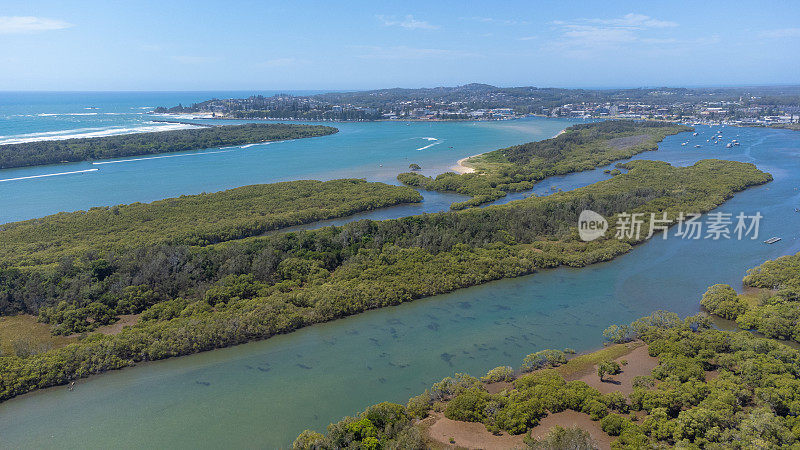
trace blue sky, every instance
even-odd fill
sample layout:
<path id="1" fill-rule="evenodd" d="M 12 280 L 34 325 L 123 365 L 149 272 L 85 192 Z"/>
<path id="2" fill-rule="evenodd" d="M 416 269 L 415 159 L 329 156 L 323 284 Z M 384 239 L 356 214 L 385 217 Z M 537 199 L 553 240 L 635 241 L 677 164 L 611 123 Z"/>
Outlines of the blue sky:
<path id="1" fill-rule="evenodd" d="M 482 82 L 503 86 L 612 87 L 800 84 L 800 4 L 789 1 L 735 2 L 727 1 L 655 2 L 601 1 L 459 1 L 345 2 L 319 1 L 69 1 L 3 0 L 0 10 L 0 90 L 121 90 L 308 89 L 321 90 L 435 86 Z"/>

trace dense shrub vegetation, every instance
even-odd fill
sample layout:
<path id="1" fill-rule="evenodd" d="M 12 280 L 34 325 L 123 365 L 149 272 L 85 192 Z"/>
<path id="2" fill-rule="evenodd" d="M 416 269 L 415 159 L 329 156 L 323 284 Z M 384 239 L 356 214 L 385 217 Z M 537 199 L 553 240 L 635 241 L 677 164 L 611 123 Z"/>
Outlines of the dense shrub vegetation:
<path id="1" fill-rule="evenodd" d="M 797 448 L 800 444 L 800 352 L 771 340 L 757 337 L 747 332 L 729 332 L 712 329 L 707 318 L 695 316 L 682 320 L 673 313 L 659 311 L 623 327 L 632 331 L 629 338 L 641 340 L 648 345 L 649 355 L 659 358 L 659 364 L 650 375 L 634 378 L 632 394 L 626 396 L 618 392 L 603 394 L 581 381 L 567 381 L 554 369 L 543 369 L 519 376 L 513 383 L 513 388 L 492 395 L 477 378 L 462 374 L 442 380 L 424 393 L 410 400 L 404 411 L 394 405 L 394 421 L 381 423 L 395 435 L 418 435 L 417 426 L 409 417 L 423 418 L 432 410 L 444 410 L 444 415 L 453 420 L 483 423 L 490 432 L 526 433 L 547 415 L 569 410 L 580 412 L 599 422 L 601 429 L 611 436 L 618 436 L 613 448 Z M 365 439 L 353 434 L 343 441 L 336 431 L 356 419 L 348 418 L 329 427 L 326 435 L 305 431 L 295 443 L 295 448 L 307 449 L 362 448 Z M 525 442 L 530 448 L 593 448 L 593 444 L 585 432 L 557 428 L 541 441 L 526 437 Z M 303 436 L 314 436 L 313 446 Z"/>
<path id="2" fill-rule="evenodd" d="M 19 267 L 42 266 L 85 255 L 104 255 L 109 253 L 161 245 L 201 246 L 259 235 L 272 230 L 356 213 L 399 204 L 422 201 L 422 195 L 410 188 L 365 181 L 360 179 L 342 179 L 329 181 L 305 180 L 246 186 L 218 192 L 184 196 L 157 201 L 148 204 L 136 203 L 111 207 L 98 207 L 85 211 L 56 214 L 42 218 L 0 225 L 0 241 L 3 245 L 0 263 Z M 94 274 L 98 278 L 106 278 L 101 271 Z"/>
<path id="3" fill-rule="evenodd" d="M 245 124 L 243 125 L 219 126 L 180 130 L 130 134 L 91 138 L 81 138 L 0 145 L 0 169 L 29 166 L 154 154 L 257 143 L 280 140 L 320 136 L 336 133 L 338 129 L 325 126 L 290 124 Z"/>
<path id="4" fill-rule="evenodd" d="M 747 304 L 742 300 L 731 286 L 722 284 L 717 284 L 708 288 L 701 300 L 701 305 L 710 312 L 727 319 L 734 320 L 747 310 Z"/>
<path id="5" fill-rule="evenodd" d="M 702 306 L 711 313 L 735 321 L 741 328 L 760 332 L 767 337 L 800 342 L 800 253 L 794 255 L 784 256 L 772 261 L 768 261 L 753 269 L 749 270 L 743 281 L 746 286 L 760 289 L 760 293 L 739 295 L 733 288 L 727 285 L 713 285 L 703 297 Z"/>
<path id="6" fill-rule="evenodd" d="M 408 450 L 421 450 L 426 448 L 422 435 L 418 429 L 410 426 L 411 418 L 402 405 L 390 403 L 381 403 L 368 408 L 356 417 L 348 417 L 339 422 L 328 426 L 327 435 L 310 431 L 303 432 L 293 443 L 293 448 L 304 449 L 320 449 L 325 448 L 338 449 L 355 448 L 369 450 L 385 449 Z"/>
<path id="7" fill-rule="evenodd" d="M 84 331 L 97 322 L 109 322 L 118 314 L 142 311 L 140 323 L 112 336 L 93 334 L 76 344 L 25 358 L 11 356 L 0 358 L 0 398 L 8 398 L 35 389 L 148 360 L 188 354 L 265 338 L 312 324 L 507 277 L 517 276 L 560 265 L 581 266 L 614 258 L 646 238 L 619 240 L 611 236 L 586 243 L 577 238 L 576 220 L 580 211 L 587 208 L 608 216 L 621 212 L 666 212 L 674 218 L 678 211 L 706 212 L 746 187 L 767 182 L 772 178 L 749 164 L 709 159 L 688 167 L 673 167 L 663 162 L 637 161 L 626 164 L 630 172 L 581 189 L 484 208 L 424 215 L 376 222 L 367 220 L 318 230 L 270 235 L 203 246 L 168 244 L 64 258 L 55 264 L 32 268 L 7 266 L 0 271 L 0 299 L 6 307 L 28 310 L 46 305 L 39 316 L 63 333 Z"/>
<path id="8" fill-rule="evenodd" d="M 471 196 L 470 200 L 451 205 L 452 209 L 462 209 L 495 200 L 513 192 L 531 189 L 535 183 L 547 177 L 592 169 L 620 160 L 629 158 L 644 151 L 657 150 L 657 144 L 667 136 L 693 129 L 683 125 L 661 122 L 605 121 L 596 123 L 576 125 L 567 128 L 566 132 L 554 138 L 515 146 L 493 151 L 470 159 L 469 163 L 476 168 L 476 172 L 465 174 L 445 173 L 433 178 L 411 172 L 398 175 L 398 180 L 408 185 L 436 191 L 452 191 Z M 621 172 L 617 169 L 614 176 Z"/>

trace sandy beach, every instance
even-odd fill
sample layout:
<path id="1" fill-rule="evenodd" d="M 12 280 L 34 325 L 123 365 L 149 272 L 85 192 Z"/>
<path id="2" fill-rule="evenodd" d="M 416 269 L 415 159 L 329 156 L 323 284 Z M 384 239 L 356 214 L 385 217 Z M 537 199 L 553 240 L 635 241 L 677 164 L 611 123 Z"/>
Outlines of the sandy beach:
<path id="1" fill-rule="evenodd" d="M 473 173 L 475 172 L 475 169 L 467 166 L 463 164 L 467 159 L 481 155 L 477 154 L 475 155 L 469 156 L 461 159 L 457 161 L 456 165 L 452 166 L 451 169 L 453 171 L 460 174 Z"/>
<path id="2" fill-rule="evenodd" d="M 464 164 L 465 161 L 476 156 L 482 155 L 483 153 L 478 154 L 469 156 L 461 159 L 457 161 L 456 165 L 455 165 L 450 168 L 452 171 L 460 174 L 473 173 L 475 172 L 475 169 Z M 561 130 L 558 134 L 556 134 L 553 138 L 557 137 L 566 132 L 566 128 Z"/>

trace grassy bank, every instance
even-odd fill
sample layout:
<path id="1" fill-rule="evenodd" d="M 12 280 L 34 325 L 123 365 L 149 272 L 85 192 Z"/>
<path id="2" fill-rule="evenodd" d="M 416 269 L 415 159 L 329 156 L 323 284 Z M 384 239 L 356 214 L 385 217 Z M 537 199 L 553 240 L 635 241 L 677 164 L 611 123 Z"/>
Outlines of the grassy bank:
<path id="1" fill-rule="evenodd" d="M 0 317 L 0 356 L 16 355 L 21 356 L 42 353 L 49 350 L 65 346 L 78 340 L 74 337 L 54 336 L 51 332 L 51 327 L 46 324 L 38 322 L 35 316 L 20 314 L 21 315 Z"/>

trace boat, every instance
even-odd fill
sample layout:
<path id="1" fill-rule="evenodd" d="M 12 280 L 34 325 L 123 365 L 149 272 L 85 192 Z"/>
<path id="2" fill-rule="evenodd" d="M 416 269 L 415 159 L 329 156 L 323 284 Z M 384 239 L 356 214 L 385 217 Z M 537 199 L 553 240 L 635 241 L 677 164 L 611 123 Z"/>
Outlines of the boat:
<path id="1" fill-rule="evenodd" d="M 694 146 L 696 148 L 700 148 L 702 146 L 698 144 Z"/>
<path id="2" fill-rule="evenodd" d="M 698 136 L 698 134 L 699 133 L 695 132 L 694 131 L 693 136 Z"/>
<path id="3" fill-rule="evenodd" d="M 680 145 L 684 146 L 688 143 L 685 142 Z"/>
<path id="4" fill-rule="evenodd" d="M 773 244 L 781 240 L 781 238 L 779 237 L 773 237 L 764 241 L 765 244 Z"/>
<path id="5" fill-rule="evenodd" d="M 732 146 L 731 142 L 730 144 L 729 142 L 727 145 L 726 143 L 726 148 L 731 148 Z"/>

